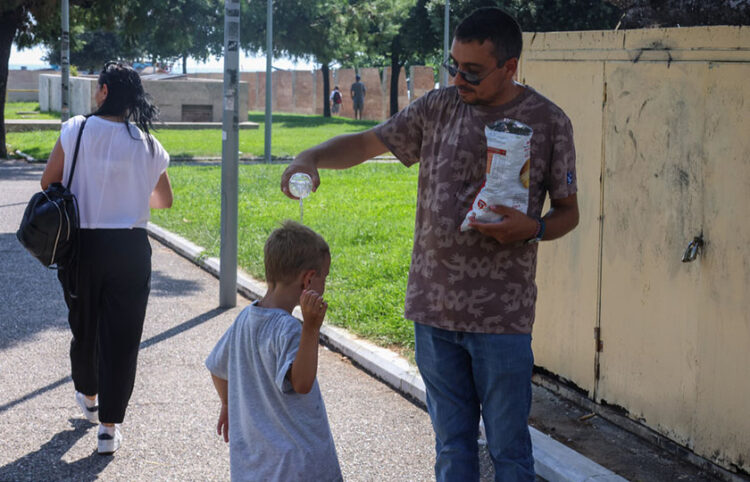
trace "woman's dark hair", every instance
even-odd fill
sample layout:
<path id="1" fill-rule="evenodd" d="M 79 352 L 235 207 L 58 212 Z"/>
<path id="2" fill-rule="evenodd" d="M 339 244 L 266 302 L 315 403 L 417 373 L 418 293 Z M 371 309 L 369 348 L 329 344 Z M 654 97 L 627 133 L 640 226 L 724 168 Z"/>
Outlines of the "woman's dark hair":
<path id="1" fill-rule="evenodd" d="M 454 38 L 462 42 L 477 41 L 481 43 L 487 40 L 491 41 L 494 47 L 494 52 L 499 66 L 510 58 L 519 58 L 522 50 L 522 31 L 517 21 L 509 14 L 501 9 L 494 7 L 486 7 L 475 10 L 458 25 L 454 33 Z"/>
<path id="2" fill-rule="evenodd" d="M 98 86 L 107 85 L 108 93 L 104 102 L 92 115 L 122 116 L 125 120 L 126 126 L 129 120 L 138 126 L 146 135 L 150 151 L 153 152 L 153 139 L 150 134 L 150 130 L 154 128 L 152 122 L 158 119 L 159 110 L 153 103 L 151 96 L 145 92 L 139 74 L 127 63 L 110 61 L 106 63 L 98 78 Z M 134 136 L 128 128 L 129 135 Z"/>

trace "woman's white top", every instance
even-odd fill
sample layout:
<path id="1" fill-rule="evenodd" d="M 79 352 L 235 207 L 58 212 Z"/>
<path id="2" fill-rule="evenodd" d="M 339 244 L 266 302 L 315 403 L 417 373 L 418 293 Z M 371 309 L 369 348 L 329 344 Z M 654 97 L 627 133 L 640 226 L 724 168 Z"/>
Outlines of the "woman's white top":
<path id="1" fill-rule="evenodd" d="M 159 178 L 169 164 L 169 155 L 157 140 L 153 137 L 153 154 L 149 149 L 146 135 L 133 124 L 106 120 L 92 115 L 86 123 L 82 136 L 71 189 L 78 199 L 81 229 L 145 228 L 150 217 L 149 200 Z M 63 184 L 67 186 L 78 133 L 85 116 L 75 116 L 62 124 L 60 139 L 64 154 Z"/>

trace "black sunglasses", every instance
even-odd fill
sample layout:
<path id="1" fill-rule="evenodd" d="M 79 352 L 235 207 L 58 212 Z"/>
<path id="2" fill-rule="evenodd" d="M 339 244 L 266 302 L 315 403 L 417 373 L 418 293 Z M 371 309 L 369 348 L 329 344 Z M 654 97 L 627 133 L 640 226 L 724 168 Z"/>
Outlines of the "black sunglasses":
<path id="1" fill-rule="evenodd" d="M 488 77 L 496 70 L 507 62 L 507 59 L 500 63 L 488 73 L 481 77 L 479 75 L 462 71 L 455 66 L 450 63 L 451 61 L 450 59 L 446 59 L 442 65 L 448 72 L 451 77 L 455 77 L 456 75 L 460 75 L 463 79 L 465 81 L 471 85 L 477 86 L 485 79 Z"/>

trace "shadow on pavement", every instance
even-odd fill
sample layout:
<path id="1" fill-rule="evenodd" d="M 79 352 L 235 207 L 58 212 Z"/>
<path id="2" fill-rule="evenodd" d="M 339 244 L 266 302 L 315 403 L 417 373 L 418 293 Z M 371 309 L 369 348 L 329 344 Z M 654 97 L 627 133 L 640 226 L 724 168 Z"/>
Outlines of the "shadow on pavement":
<path id="1" fill-rule="evenodd" d="M 1 208 L 19 206 L 28 204 L 28 202 L 23 201 L 25 202 L 20 202 L 5 204 L 1 204 L 0 207 Z M 20 219 L 19 222 L 20 224 Z"/>
<path id="2" fill-rule="evenodd" d="M 197 293 L 201 290 L 201 284 L 193 280 L 176 278 L 169 276 L 165 271 L 153 270 L 151 280 L 151 296 L 188 296 Z"/>
<path id="3" fill-rule="evenodd" d="M 198 326 L 228 310 L 230 308 L 215 308 L 184 322 L 148 339 L 141 342 L 140 349 L 145 349 L 155 344 L 178 335 L 197 326 Z"/>
<path id="4" fill-rule="evenodd" d="M 112 457 L 104 457 L 97 454 L 95 448 L 90 456 L 71 463 L 65 462 L 62 458 L 70 449 L 96 425 L 85 420 L 79 419 L 69 419 L 73 429 L 63 431 L 56 434 L 36 451 L 28 454 L 0 468 L 0 480 L 11 480 L 15 481 L 28 480 L 61 480 L 92 481 L 97 480 L 99 475 L 113 459 Z"/>
<path id="5" fill-rule="evenodd" d="M 36 334 L 52 329 L 68 331 L 67 312 L 56 271 L 45 268 L 22 247 L 13 233 L 1 233 L 0 238 L 0 257 L 4 262 L 4 269 L 0 271 L 0 331 L 0 352 L 8 349 L 31 338 Z M 151 296 L 160 296 L 187 297 L 199 292 L 201 288 L 199 283 L 192 280 L 175 278 L 162 271 L 156 270 L 152 272 L 151 287 Z"/>
<path id="6" fill-rule="evenodd" d="M 69 382 L 73 382 L 71 376 L 67 376 L 27 394 L 17 399 L 0 406 L 0 413 L 6 411 L 19 404 L 34 398 L 54 389 Z M 7 480 L 1 478 L 0 480 Z"/>
<path id="7" fill-rule="evenodd" d="M 202 324 L 214 318 L 227 310 L 229 308 L 215 308 L 209 311 L 188 320 L 148 339 L 141 342 L 140 349 L 143 350 L 155 344 L 171 338 Z M 0 406 L 0 413 L 4 412 L 15 406 L 52 390 L 62 385 L 72 381 L 71 377 L 67 376 L 38 389 L 12 401 Z M 2 472 L 0 472 L 0 480 L 9 480 L 2 477 Z"/>
<path id="8" fill-rule="evenodd" d="M 30 164 L 20 161 L 0 161 L 0 166 L 4 169 L 0 169 L 0 180 L 6 180 L 10 181 L 21 180 L 34 180 L 39 181 L 46 165 L 45 163 L 37 164 Z"/>
<path id="9" fill-rule="evenodd" d="M 67 312 L 62 293 L 55 271 L 46 268 L 29 254 L 19 243 L 14 233 L 1 233 L 0 238 L 0 257 L 3 261 L 3 268 L 0 272 L 0 331 L 0 351 L 10 348 L 32 337 L 36 334 L 51 329 L 68 330 Z"/>

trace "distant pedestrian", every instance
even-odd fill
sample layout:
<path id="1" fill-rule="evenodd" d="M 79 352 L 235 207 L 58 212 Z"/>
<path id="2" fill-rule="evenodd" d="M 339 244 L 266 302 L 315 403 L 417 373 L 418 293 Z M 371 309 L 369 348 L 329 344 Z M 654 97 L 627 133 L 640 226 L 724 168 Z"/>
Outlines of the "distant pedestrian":
<path id="1" fill-rule="evenodd" d="M 351 96 L 353 104 L 355 119 L 362 119 L 363 110 L 364 106 L 364 101 L 366 94 L 366 89 L 365 85 L 361 80 L 361 76 L 357 74 L 355 78 L 356 82 L 352 84 L 350 91 Z"/>
<path id="2" fill-rule="evenodd" d="M 145 228 L 150 216 L 150 208 L 171 208 L 173 196 L 167 171 L 170 156 L 148 131 L 159 112 L 144 90 L 138 72 L 124 63 L 108 62 L 100 73 L 95 98 L 98 110 L 87 116 L 75 116 L 62 125 L 61 134 L 51 153 L 41 180 L 42 188 L 69 178 L 78 133 L 83 129 L 71 189 L 77 197 L 80 210 L 80 248 L 71 268 L 67 267 L 58 271 L 68 309 L 68 320 L 73 336 L 70 353 L 76 402 L 89 422 L 100 422 L 97 451 L 101 454 L 111 454 L 119 448 L 123 439 L 118 426 L 123 420 L 134 387 L 137 359 L 150 289 L 151 267 L 151 249 Z"/>
<path id="3" fill-rule="evenodd" d="M 230 445 L 231 480 L 266 481 L 341 481 L 342 476 L 322 397 L 317 381 L 319 331 L 327 309 L 323 296 L 331 259 L 328 245 L 320 235 L 299 223 L 288 221 L 270 235 L 264 247 L 265 271 L 268 289 L 264 297 L 244 309 L 218 342 L 206 361 L 221 402 L 217 431 Z M 290 314 L 298 303 L 301 307 L 303 324 Z"/>
<path id="4" fill-rule="evenodd" d="M 342 103 L 342 95 L 340 90 L 338 86 L 335 86 L 330 96 L 331 106 L 331 110 L 332 114 L 338 114 L 340 110 Z"/>

